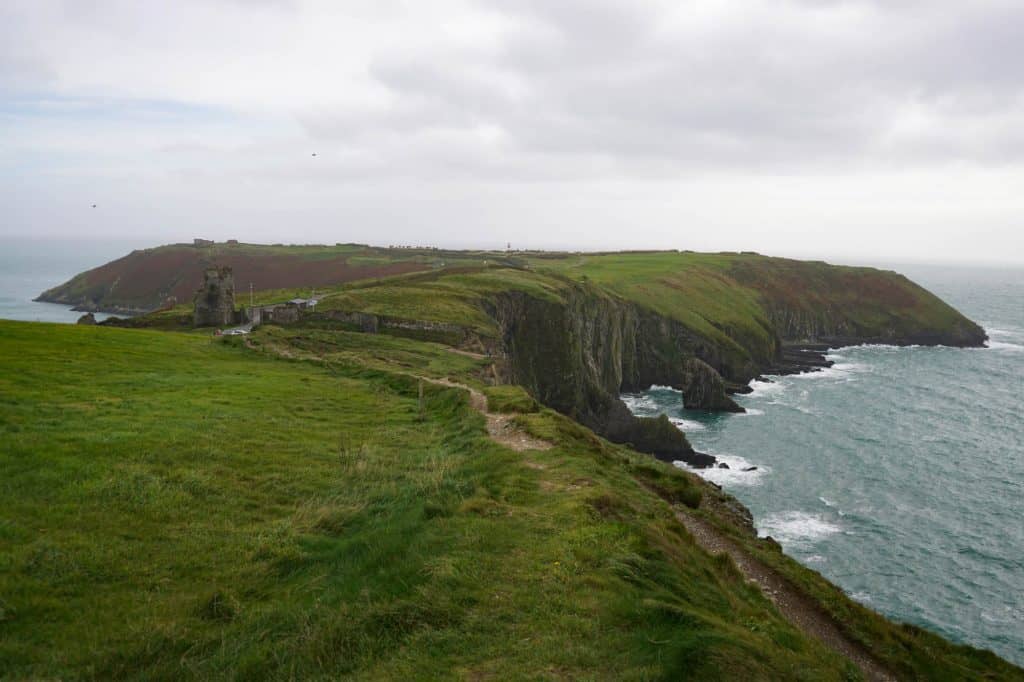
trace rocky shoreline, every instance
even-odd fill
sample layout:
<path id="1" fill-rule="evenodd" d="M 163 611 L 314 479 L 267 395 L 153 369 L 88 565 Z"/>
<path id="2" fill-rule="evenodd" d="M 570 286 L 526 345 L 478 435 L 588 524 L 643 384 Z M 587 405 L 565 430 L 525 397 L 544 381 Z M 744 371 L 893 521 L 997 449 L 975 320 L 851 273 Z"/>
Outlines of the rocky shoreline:
<path id="1" fill-rule="evenodd" d="M 143 308 L 131 306 L 109 305 L 101 305 L 90 302 L 73 302 L 58 296 L 46 296 L 45 293 L 31 300 L 35 302 L 42 302 L 70 306 L 70 311 L 86 313 L 96 313 L 132 317 L 141 316 L 154 311 L 149 308 Z"/>

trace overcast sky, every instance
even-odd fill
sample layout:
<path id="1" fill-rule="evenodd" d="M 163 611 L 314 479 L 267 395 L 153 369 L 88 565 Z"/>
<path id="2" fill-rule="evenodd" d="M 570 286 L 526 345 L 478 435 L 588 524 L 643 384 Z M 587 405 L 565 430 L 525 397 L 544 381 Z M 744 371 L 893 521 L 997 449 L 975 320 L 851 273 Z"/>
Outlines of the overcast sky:
<path id="1" fill-rule="evenodd" d="M 740 250 L 837 259 L 1024 262 L 1024 4 L 1018 0 L 885 0 L 507 1 L 177 0 L 173 3 L 103 0 L 2 0 L 0 9 L 0 236 L 127 237 L 160 243 L 201 237 L 273 242 L 368 242 L 480 247 Z"/>

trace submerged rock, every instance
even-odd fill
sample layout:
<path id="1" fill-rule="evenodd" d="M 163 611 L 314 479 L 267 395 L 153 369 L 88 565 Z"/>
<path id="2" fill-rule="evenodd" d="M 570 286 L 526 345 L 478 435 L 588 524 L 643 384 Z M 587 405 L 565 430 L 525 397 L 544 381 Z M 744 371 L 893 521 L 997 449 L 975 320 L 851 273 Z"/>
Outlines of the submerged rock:
<path id="1" fill-rule="evenodd" d="M 730 469 L 729 465 L 727 463 L 721 462 L 716 466 L 721 469 Z"/>
<path id="2" fill-rule="evenodd" d="M 759 468 L 756 466 L 748 466 L 750 467 L 743 468 L 742 471 L 745 472 L 750 472 L 755 471 Z"/>

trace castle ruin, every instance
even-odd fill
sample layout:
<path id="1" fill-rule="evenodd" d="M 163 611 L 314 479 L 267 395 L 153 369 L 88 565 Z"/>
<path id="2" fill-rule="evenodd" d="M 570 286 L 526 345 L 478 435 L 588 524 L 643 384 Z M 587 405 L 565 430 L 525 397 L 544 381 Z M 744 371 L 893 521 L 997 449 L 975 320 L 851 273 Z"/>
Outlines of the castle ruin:
<path id="1" fill-rule="evenodd" d="M 205 270 L 203 284 L 196 293 L 194 299 L 194 324 L 198 327 L 207 327 L 212 326 L 219 327 L 228 326 L 236 322 L 233 276 L 231 267 L 210 267 Z"/>

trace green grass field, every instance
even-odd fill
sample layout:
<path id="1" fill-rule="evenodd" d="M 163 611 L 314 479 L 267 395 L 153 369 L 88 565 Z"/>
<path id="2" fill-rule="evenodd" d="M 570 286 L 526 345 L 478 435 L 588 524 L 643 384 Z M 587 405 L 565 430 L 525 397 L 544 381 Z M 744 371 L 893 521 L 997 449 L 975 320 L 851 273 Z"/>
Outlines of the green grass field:
<path id="1" fill-rule="evenodd" d="M 6 678 L 305 679 L 345 674 L 372 679 L 592 677 L 611 679 L 673 677 L 685 670 L 711 680 L 739 673 L 842 680 L 850 667 L 797 633 L 727 564 L 704 556 L 674 523 L 668 505 L 639 486 L 634 468 L 691 487 L 683 475 L 606 445 L 552 413 L 534 415 L 560 446 L 548 452 L 516 454 L 485 439 L 481 417 L 468 409 L 463 391 L 429 388 L 423 420 L 417 410 L 414 381 L 395 373 L 344 363 L 323 365 L 273 359 L 239 345 L 190 334 L 0 322 L 0 462 L 5 475 L 0 486 L 0 675 Z"/>
<path id="2" fill-rule="evenodd" d="M 487 390 L 492 409 L 515 413 L 523 427 L 555 444 L 553 450 L 513 452 L 487 439 L 482 416 L 468 408 L 465 391 L 426 385 L 424 410 L 419 411 L 416 374 L 479 384 L 480 361 L 419 341 L 338 331 L 264 328 L 250 343 L 195 334 L 0 321 L 0 612 L 0 678 L 7 679 L 521 679 L 858 680 L 856 668 L 792 627 L 728 560 L 705 555 L 675 519 L 669 502 L 696 507 L 704 495 L 721 495 L 681 471 L 601 440 L 576 423 L 541 407 L 514 386 Z M 979 668 L 1010 678 L 996 658 L 928 636 L 900 638 L 908 676 L 946 666 L 950 679 L 980 679 Z M 863 609 L 851 611 L 868 641 L 892 637 L 897 627 Z M 785 569 L 817 591 L 821 578 L 792 562 Z M 849 610 L 845 596 L 827 596 Z"/>

